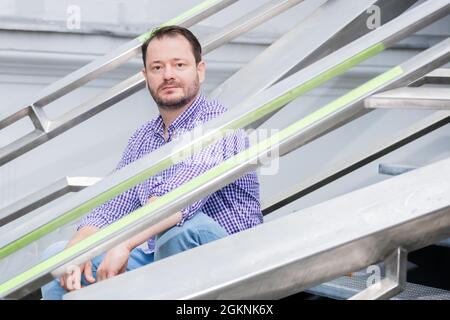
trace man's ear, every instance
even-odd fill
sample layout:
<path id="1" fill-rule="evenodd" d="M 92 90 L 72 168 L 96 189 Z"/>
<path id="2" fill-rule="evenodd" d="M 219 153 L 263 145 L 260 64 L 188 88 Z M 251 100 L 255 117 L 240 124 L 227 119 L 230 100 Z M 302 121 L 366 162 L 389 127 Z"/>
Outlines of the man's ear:
<path id="1" fill-rule="evenodd" d="M 147 82 L 146 71 L 145 66 L 141 71 L 144 78 L 147 84 Z"/>
<path id="2" fill-rule="evenodd" d="M 205 62 L 202 60 L 198 63 L 197 67 L 197 71 L 199 78 L 199 82 L 202 83 L 205 79 Z"/>

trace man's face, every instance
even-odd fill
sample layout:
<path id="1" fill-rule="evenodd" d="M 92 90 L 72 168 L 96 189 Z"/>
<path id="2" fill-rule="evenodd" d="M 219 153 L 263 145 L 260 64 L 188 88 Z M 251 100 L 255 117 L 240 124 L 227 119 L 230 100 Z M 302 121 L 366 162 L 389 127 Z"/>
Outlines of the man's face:
<path id="1" fill-rule="evenodd" d="M 166 36 L 160 39 L 155 38 L 149 44 L 147 50 L 146 63 L 146 67 L 143 71 L 147 84 L 147 86 L 153 98 L 159 107 L 172 110 L 180 108 L 191 102 L 196 96 L 199 91 L 200 85 L 203 81 L 205 76 L 205 66 L 203 61 L 196 65 L 195 58 L 190 44 L 183 36 L 177 35 L 175 36 Z"/>

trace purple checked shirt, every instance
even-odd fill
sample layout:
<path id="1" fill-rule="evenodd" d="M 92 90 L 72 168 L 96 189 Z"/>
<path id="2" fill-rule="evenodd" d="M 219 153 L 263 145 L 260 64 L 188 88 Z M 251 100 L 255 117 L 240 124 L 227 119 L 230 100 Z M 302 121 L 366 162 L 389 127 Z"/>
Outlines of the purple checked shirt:
<path id="1" fill-rule="evenodd" d="M 249 147 L 249 142 L 244 130 L 240 130 L 205 148 L 199 153 L 189 157 L 119 195 L 91 211 L 82 221 L 78 228 L 89 225 L 101 228 L 110 224 L 147 203 L 148 199 L 154 196 L 161 196 L 217 165 L 224 160 L 244 150 Z M 246 174 L 219 190 L 181 210 L 183 219 L 177 224 L 180 226 L 200 210 L 215 220 L 231 234 L 250 228 L 263 222 L 259 199 L 259 184 L 255 170 Z M 196 99 L 168 128 L 168 141 L 164 140 L 164 129 L 161 115 L 150 121 L 135 131 L 129 140 L 125 150 L 116 170 L 120 169 L 143 156 L 150 153 L 184 133 L 190 131 L 216 117 L 226 111 L 226 108 L 216 101 L 209 102 L 201 93 Z M 154 251 L 154 238 L 150 238 L 148 242 L 149 251 Z"/>

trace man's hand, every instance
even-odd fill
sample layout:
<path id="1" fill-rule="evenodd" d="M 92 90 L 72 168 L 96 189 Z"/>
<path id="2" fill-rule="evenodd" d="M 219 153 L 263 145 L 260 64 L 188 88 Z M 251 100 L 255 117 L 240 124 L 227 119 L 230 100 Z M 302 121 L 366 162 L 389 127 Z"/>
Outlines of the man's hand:
<path id="1" fill-rule="evenodd" d="M 60 285 L 67 291 L 71 291 L 76 290 L 81 288 L 81 275 L 84 272 L 85 279 L 90 283 L 96 282 L 92 274 L 92 265 L 90 261 L 89 261 L 79 266 L 75 266 L 69 267 L 65 274 L 60 278 Z M 100 230 L 96 227 L 92 226 L 86 226 L 77 231 L 77 232 L 65 248 L 68 248 L 74 245 L 80 241 L 86 238 Z"/>
<path id="2" fill-rule="evenodd" d="M 122 273 L 126 271 L 126 269 L 131 250 L 127 243 L 123 243 L 119 245 L 108 251 L 104 259 L 100 265 L 97 271 L 97 280 L 100 281 L 107 279 Z"/>
<path id="3" fill-rule="evenodd" d="M 60 284 L 66 291 L 70 291 L 77 290 L 81 288 L 81 274 L 84 272 L 85 279 L 90 283 L 94 283 L 95 279 L 92 274 L 92 265 L 90 261 L 89 261 L 84 264 L 80 266 L 69 267 L 65 275 L 60 278 Z"/>

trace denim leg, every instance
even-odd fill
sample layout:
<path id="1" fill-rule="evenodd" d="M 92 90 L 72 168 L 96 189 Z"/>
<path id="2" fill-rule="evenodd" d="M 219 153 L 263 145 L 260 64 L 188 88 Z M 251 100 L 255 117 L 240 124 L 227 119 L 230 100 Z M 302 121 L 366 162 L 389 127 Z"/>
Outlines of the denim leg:
<path id="1" fill-rule="evenodd" d="M 154 253 L 152 252 L 148 254 L 143 251 L 143 250 L 139 248 L 136 248 L 131 251 L 127 266 L 126 271 L 131 271 L 140 267 L 151 263 L 154 262 Z"/>
<path id="2" fill-rule="evenodd" d="M 216 221 L 199 210 L 192 218 L 188 220 L 181 226 L 174 226 L 156 237 L 154 261 L 156 261 L 172 255 L 201 245 L 224 237 L 228 235 L 225 229 L 216 222 Z"/>
<path id="3" fill-rule="evenodd" d="M 189 249 L 224 237 L 228 235 L 225 229 L 214 220 L 202 212 L 199 211 L 190 219 L 185 222 L 181 227 L 175 226 L 164 232 L 156 237 L 155 252 L 150 254 L 146 254 L 139 248 L 134 249 L 131 253 L 127 267 L 127 272 L 139 267 Z M 41 288 L 43 299 L 48 300 L 59 300 L 67 292 L 60 286 L 59 279 L 55 279 Z M 41 260 L 44 260 L 62 251 L 66 246 L 68 242 L 65 241 L 56 243 L 48 248 L 44 253 Z M 95 279 L 97 269 L 103 260 L 104 254 L 93 259 L 92 264 L 93 274 Z M 85 279 L 83 275 L 81 281 L 82 286 L 90 285 Z"/>
<path id="4" fill-rule="evenodd" d="M 126 271 L 130 271 L 139 267 L 154 262 L 154 257 L 153 253 L 149 254 L 144 253 L 139 247 L 131 251 Z M 42 296 L 44 300 L 61 300 L 63 296 L 66 292 L 60 285 L 59 279 L 55 279 L 49 283 L 45 285 L 41 288 Z M 62 251 L 66 246 L 68 242 L 67 241 L 63 241 L 54 244 L 47 249 L 44 253 L 42 257 L 41 261 L 45 260 L 54 255 Z M 92 269 L 93 277 L 96 278 L 96 272 L 104 258 L 106 254 L 103 254 L 92 259 Z M 90 285 L 86 280 L 83 274 L 81 279 L 81 283 L 82 287 Z"/>
<path id="5" fill-rule="evenodd" d="M 65 291 L 60 285 L 59 279 L 55 279 L 47 284 L 41 287 L 42 298 L 45 300 L 61 300 L 63 295 L 65 294 Z M 62 241 L 54 244 L 45 250 L 42 256 L 40 261 L 43 261 L 60 252 L 64 250 L 68 242 L 66 241 Z"/>

